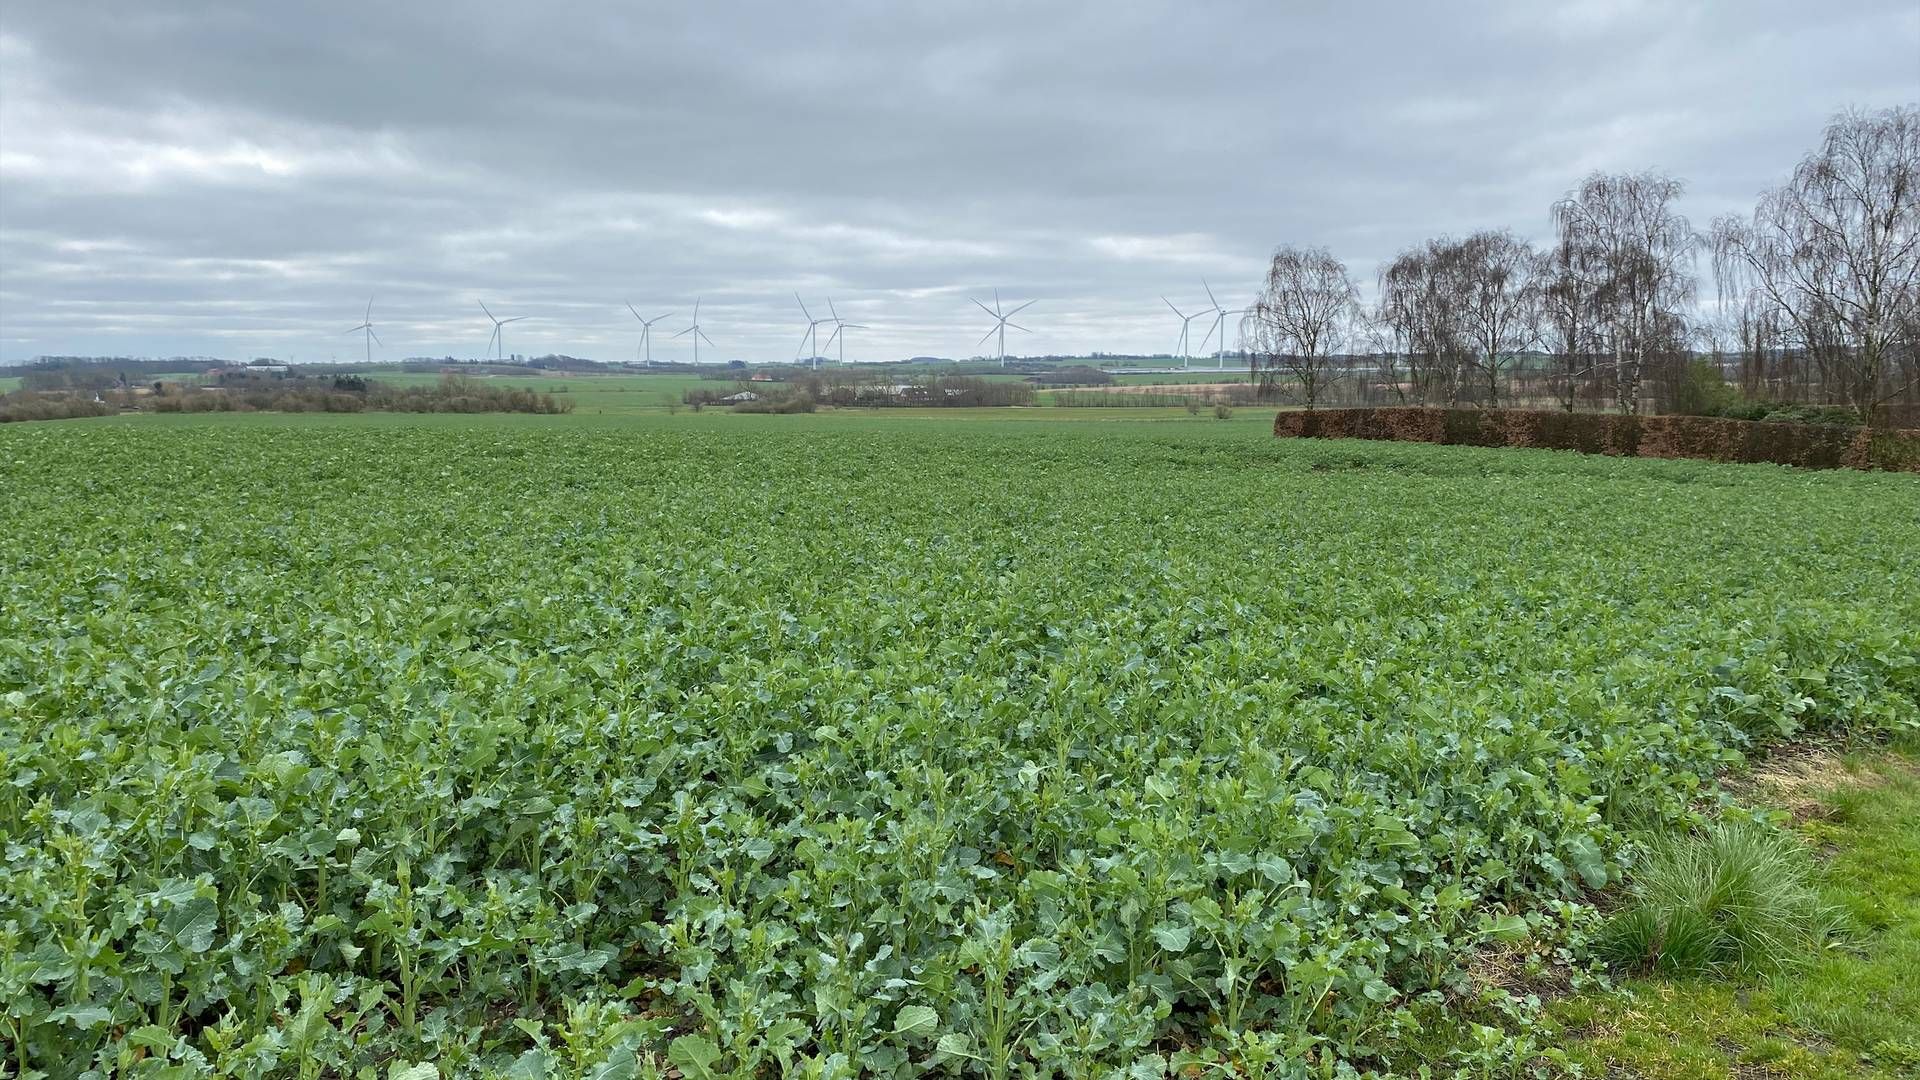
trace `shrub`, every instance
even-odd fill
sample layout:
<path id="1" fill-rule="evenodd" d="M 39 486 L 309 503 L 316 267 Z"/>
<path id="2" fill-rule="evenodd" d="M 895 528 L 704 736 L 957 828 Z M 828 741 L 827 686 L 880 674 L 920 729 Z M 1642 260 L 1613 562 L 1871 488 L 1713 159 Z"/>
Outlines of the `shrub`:
<path id="1" fill-rule="evenodd" d="M 1848 468 L 1920 471 L 1920 431 L 1845 427 L 1829 424 L 1761 423 L 1710 417 L 1667 415 L 1646 416 L 1535 411 L 1403 408 L 1358 408 L 1278 413 L 1274 428 L 1276 437 L 1362 438 L 1497 447 L 1535 447 L 1622 456 L 1772 463 L 1809 468 Z"/>
<path id="2" fill-rule="evenodd" d="M 1699 407 L 1673 410 L 1689 414 L 1752 421 L 1826 426 L 1857 427 L 1863 425 L 1859 412 L 1849 407 L 1780 402 L 1761 399 L 1748 399 L 1732 392 Z"/>
<path id="3" fill-rule="evenodd" d="M 1824 903 L 1818 894 L 1811 860 L 1795 838 L 1753 822 L 1718 822 L 1702 833 L 1657 843 L 1629 887 L 1630 902 L 1604 925 L 1596 943 L 1602 957 L 1624 967 L 1673 975 L 1695 975 L 1728 971 L 1766 971 L 1797 962 L 1836 933 L 1841 923 L 1838 909 Z"/>
<path id="4" fill-rule="evenodd" d="M 816 403 L 812 397 L 804 394 L 794 394 L 779 397 L 771 396 L 763 396 L 754 400 L 737 403 L 731 407 L 731 411 L 737 413 L 784 414 L 812 413 L 816 410 Z"/>
<path id="5" fill-rule="evenodd" d="M 117 411 L 112 405 L 94 400 L 91 396 L 63 393 L 38 393 L 30 391 L 16 391 L 0 395 L 0 423 L 23 421 L 80 418 L 109 415 Z"/>
<path id="6" fill-rule="evenodd" d="M 1231 418 L 1233 414 L 1233 409 L 1228 405 L 1224 403 L 1216 403 L 1213 409 L 1213 415 L 1218 420 L 1226 420 Z"/>
<path id="7" fill-rule="evenodd" d="M 1862 426 L 1859 413 L 1849 408 L 1834 406 L 1786 405 L 1771 408 L 1759 419 L 1764 422 L 1847 427 Z"/>
<path id="8" fill-rule="evenodd" d="M 1720 369 L 1715 363 L 1705 360 L 1694 360 L 1686 366 L 1681 378 L 1670 389 L 1671 399 L 1667 406 L 1669 411 L 1686 415 L 1727 416 L 1726 410 L 1744 404 L 1739 390 L 1726 381 Z"/>

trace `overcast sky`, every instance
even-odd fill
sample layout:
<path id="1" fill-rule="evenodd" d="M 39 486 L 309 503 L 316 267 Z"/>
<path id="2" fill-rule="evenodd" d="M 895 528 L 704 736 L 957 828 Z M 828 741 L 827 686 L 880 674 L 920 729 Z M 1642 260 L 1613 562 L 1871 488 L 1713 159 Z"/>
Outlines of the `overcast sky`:
<path id="1" fill-rule="evenodd" d="M 1684 209 L 1700 227 L 1783 177 L 1836 109 L 1920 101 L 1920 2 L 1890 2 L 1281 3 L 954 3 L 722 4 L 110 3 L 10 0 L 0 7 L 0 362 L 51 353 L 355 359 L 361 339 L 345 335 L 374 293 L 381 358 L 480 354 L 490 330 L 477 301 L 507 317 L 511 351 L 630 359 L 638 336 L 625 301 L 681 330 L 698 296 L 713 358 L 791 359 L 804 324 L 792 293 L 872 328 L 851 334 L 848 359 L 978 355 L 988 322 L 967 298 L 1035 299 L 1009 352 L 1170 351 L 1179 325 L 1158 298 L 1203 308 L 1203 276 L 1226 306 L 1249 303 L 1275 244 L 1327 245 L 1369 284 L 1382 260 L 1430 236 L 1498 225 L 1541 237 L 1549 204 L 1590 170 L 1664 169 L 1689 181 Z M 686 341 L 660 336 L 656 358 L 690 358 Z"/>

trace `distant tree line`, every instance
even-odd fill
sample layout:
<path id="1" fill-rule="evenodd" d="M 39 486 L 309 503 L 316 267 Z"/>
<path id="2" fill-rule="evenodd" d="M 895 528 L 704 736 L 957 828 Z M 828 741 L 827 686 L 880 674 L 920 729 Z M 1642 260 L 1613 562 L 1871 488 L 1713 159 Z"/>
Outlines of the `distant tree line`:
<path id="1" fill-rule="evenodd" d="M 1379 269 L 1373 304 L 1365 307 L 1348 267 L 1324 248 L 1280 247 L 1273 256 L 1258 300 L 1242 319 L 1241 337 L 1256 394 L 1304 404 L 1512 405 L 1742 415 L 1806 406 L 1834 406 L 1867 423 L 1920 423 L 1920 106 L 1840 114 L 1786 182 L 1764 193 L 1751 216 L 1725 216 L 1700 233 L 1676 209 L 1683 182 L 1655 172 L 1591 175 L 1550 208 L 1551 242 L 1539 249 L 1505 229 L 1431 240 L 1401 253 Z M 1709 254 L 1717 303 L 1703 316 L 1696 269 L 1701 254 Z"/>
<path id="2" fill-rule="evenodd" d="M 1026 381 L 961 375 L 928 377 L 902 381 L 899 373 L 853 367 L 793 373 L 779 381 L 739 382 L 727 388 L 691 388 L 683 392 L 682 402 L 697 408 L 724 403 L 742 412 L 811 411 L 813 406 L 864 407 L 1000 407 L 1034 405 L 1038 388 Z M 753 400 L 735 400 L 743 394 L 753 394 Z"/>
<path id="3" fill-rule="evenodd" d="M 475 413 L 496 412 L 555 414 L 572 411 L 572 401 L 526 388 L 494 385 L 461 376 L 444 376 L 438 383 L 424 386 L 401 386 L 351 375 L 315 378 L 298 375 L 274 377 L 227 374 L 214 387 L 169 381 L 77 393 L 70 390 L 22 390 L 0 395 L 0 422 L 108 415 L 125 410 L 177 413 L 270 411 L 283 412 L 363 412 L 367 411 Z"/>

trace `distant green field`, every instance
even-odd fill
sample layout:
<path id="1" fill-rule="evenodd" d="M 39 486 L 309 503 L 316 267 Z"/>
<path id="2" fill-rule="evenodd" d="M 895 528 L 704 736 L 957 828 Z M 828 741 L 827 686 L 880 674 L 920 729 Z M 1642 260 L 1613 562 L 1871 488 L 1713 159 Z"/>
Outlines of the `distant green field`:
<path id="1" fill-rule="evenodd" d="M 564 397 L 573 403 L 575 417 L 648 415 L 679 405 L 688 389 L 727 390 L 748 384 L 743 380 L 719 380 L 675 372 L 658 374 L 530 374 L 470 376 L 494 385 L 529 388 Z M 1145 406 L 1071 410 L 1076 413 L 1099 413 L 1069 417 L 1073 420 L 1186 418 L 1183 409 Z M 1236 380 L 1232 373 L 1196 372 L 1189 374 L 1117 376 L 1116 381 L 1125 385 L 1187 385 Z M 433 373 L 381 372 L 372 378 L 398 385 L 430 385 L 444 376 Z M 902 381 L 946 373 L 929 367 L 896 372 Z M 996 381 L 1013 381 L 1027 378 L 1026 374 L 995 372 L 968 376 Z M 957 410 L 888 410 L 884 412 L 952 414 Z M 1054 405 L 1051 392 L 1042 391 L 1037 405 L 1044 408 Z M 1009 410 L 963 410 L 969 413 L 999 414 Z M 838 410 L 865 414 L 876 410 Z M 1026 410 L 1011 410 L 1016 420 Z"/>
<path id="2" fill-rule="evenodd" d="M 1244 368 L 1220 370 L 1195 368 L 1189 371 L 1160 374 L 1124 374 L 1114 376 L 1115 382 L 1121 385 L 1172 385 L 1198 383 L 1230 383 L 1247 381 L 1247 374 Z"/>
<path id="3" fill-rule="evenodd" d="M 21 381 L 20 377 L 16 376 L 0 377 L 0 393 L 10 392 L 19 388 Z"/>
<path id="4" fill-rule="evenodd" d="M 753 427 L 826 427 L 848 430 L 880 425 L 1015 429 L 1047 425 L 1077 428 L 1101 424 L 1173 426 L 1241 431 L 1271 427 L 1274 408 L 1235 408 L 1227 421 L 1217 420 L 1209 410 L 1196 416 L 1176 407 L 1063 408 L 1044 406 L 1012 408 L 821 408 L 816 413 L 791 416 L 741 415 L 719 406 L 698 411 L 682 408 L 673 416 L 662 406 L 578 410 L 567 414 L 549 416 L 503 413 L 383 413 L 326 414 L 269 412 L 177 414 L 133 413 L 78 422 L 162 427 L 216 425 L 277 428 L 305 428 L 317 425 L 414 427 L 421 426 L 470 431 L 527 426 L 592 429 L 625 428 L 650 430 L 658 427 L 731 430 Z"/>

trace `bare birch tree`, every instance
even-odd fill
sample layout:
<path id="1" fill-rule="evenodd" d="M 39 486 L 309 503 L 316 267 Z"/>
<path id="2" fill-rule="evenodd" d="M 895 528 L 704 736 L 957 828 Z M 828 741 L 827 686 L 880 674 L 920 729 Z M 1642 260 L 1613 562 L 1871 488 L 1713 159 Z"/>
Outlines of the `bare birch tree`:
<path id="1" fill-rule="evenodd" d="M 1529 244 L 1505 230 L 1476 232 L 1459 245 L 1456 274 L 1459 291 L 1458 311 L 1460 332 L 1472 349 L 1472 363 L 1479 368 L 1485 380 L 1488 406 L 1498 406 L 1502 373 L 1518 362 L 1520 353 L 1533 347 L 1539 339 L 1541 304 L 1537 256 Z"/>
<path id="2" fill-rule="evenodd" d="M 1598 288 L 1599 269 L 1594 263 L 1592 250 L 1564 233 L 1554 247 L 1542 256 L 1540 297 L 1543 337 L 1553 360 L 1551 378 L 1560 407 L 1569 413 L 1576 407 L 1580 386 L 1596 371 L 1593 359 L 1597 352 Z"/>
<path id="3" fill-rule="evenodd" d="M 1422 405 L 1440 402 L 1453 406 L 1458 400 L 1468 349 L 1463 330 L 1460 244 L 1443 238 L 1403 252 L 1379 272 L 1375 321 L 1382 326 L 1393 347 L 1403 351 L 1415 400 Z"/>
<path id="4" fill-rule="evenodd" d="M 1920 303 L 1920 107 L 1908 105 L 1870 113 L 1851 111 L 1837 116 L 1826 129 L 1821 146 L 1803 160 L 1785 184 L 1763 194 L 1750 220 L 1729 216 L 1716 221 L 1712 235 L 1714 271 L 1721 299 L 1759 307 L 1808 354 L 1825 386 L 1872 424 L 1881 404 L 1906 389 L 1888 376 L 1906 360 L 1895 349 L 1914 347 L 1909 335 Z"/>
<path id="5" fill-rule="evenodd" d="M 1652 361 L 1686 347 L 1686 311 L 1698 292 L 1692 263 L 1700 241 L 1688 222 L 1673 206 L 1683 190 L 1682 182 L 1655 172 L 1613 175 L 1595 173 L 1551 209 L 1559 251 L 1592 274 L 1589 317 L 1612 377 L 1616 405 L 1627 414 L 1639 411 L 1643 381 Z"/>
<path id="6" fill-rule="evenodd" d="M 1325 249 L 1283 246 L 1274 253 L 1263 291 L 1247 319 L 1248 343 L 1255 371 L 1284 372 L 1295 388 L 1295 397 L 1310 410 L 1316 406 L 1342 372 L 1336 358 L 1347 343 L 1359 313 L 1358 294 L 1344 264 Z"/>

